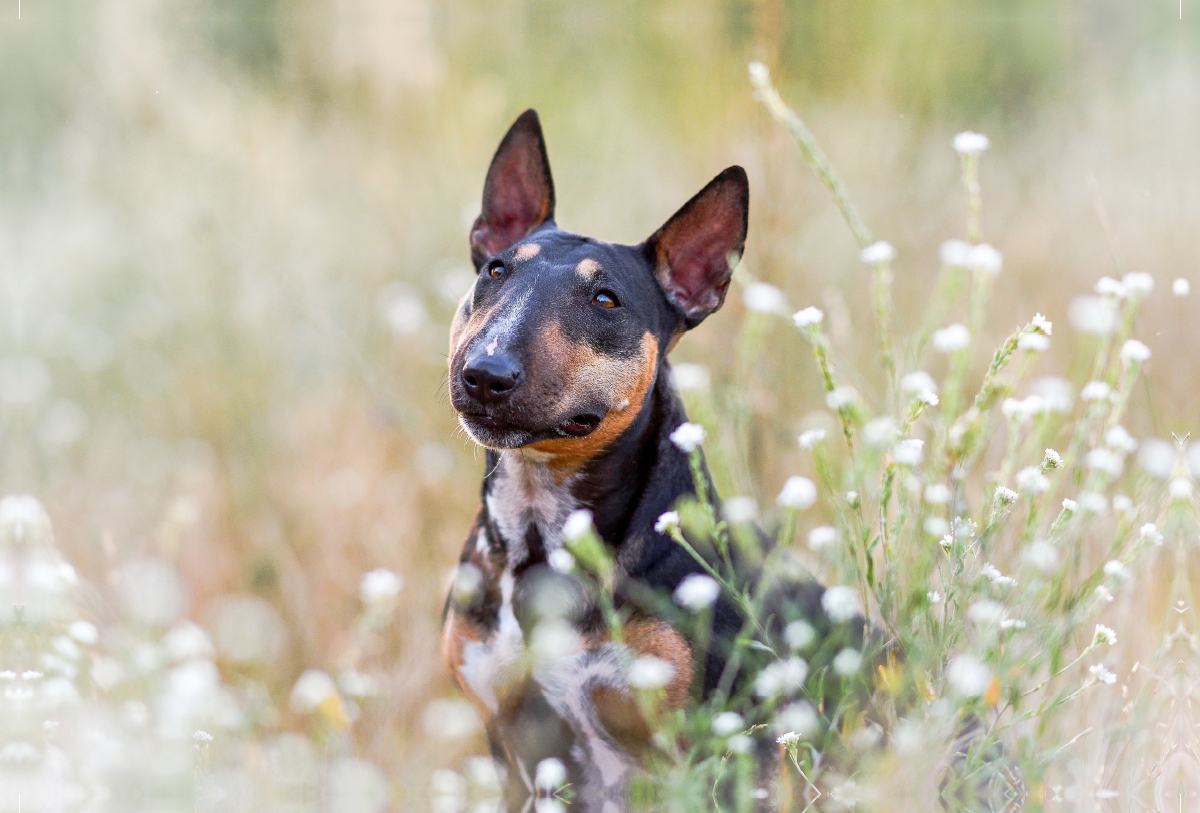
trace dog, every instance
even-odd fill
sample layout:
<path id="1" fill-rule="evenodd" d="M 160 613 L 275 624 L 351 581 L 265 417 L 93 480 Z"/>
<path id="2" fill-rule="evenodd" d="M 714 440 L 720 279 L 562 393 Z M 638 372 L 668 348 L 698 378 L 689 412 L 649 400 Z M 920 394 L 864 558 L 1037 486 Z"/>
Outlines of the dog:
<path id="1" fill-rule="evenodd" d="M 619 245 L 564 231 L 554 222 L 555 194 L 542 130 L 536 112 L 529 109 L 516 120 L 502 140 L 487 172 L 480 215 L 470 230 L 471 259 L 479 276 L 456 310 L 450 333 L 448 395 L 464 431 L 487 452 L 480 507 L 466 541 L 446 604 L 442 652 L 455 680 L 485 720 L 493 756 L 507 768 L 506 803 L 510 811 L 529 809 L 539 763 L 553 757 L 564 763 L 577 807 L 585 813 L 620 813 L 628 808 L 627 789 L 653 736 L 629 685 L 630 658 L 648 654 L 672 666 L 662 702 L 675 709 L 714 692 L 723 673 L 728 646 L 746 620 L 725 594 L 711 608 L 711 644 L 700 658 L 689 636 L 637 598 L 651 592 L 670 595 L 684 579 L 706 569 L 656 522 L 696 489 L 688 456 L 670 437 L 688 418 L 672 383 L 667 356 L 684 335 L 721 307 L 747 237 L 749 189 L 746 171 L 734 165 L 721 172 L 640 245 Z M 627 613 L 619 644 L 612 638 L 596 595 L 552 565 L 562 558 L 564 521 L 580 508 L 592 512 L 595 533 L 613 555 L 616 602 Z M 537 632 L 548 617 L 576 643 L 559 657 L 538 656 Z M 807 583 L 797 600 L 806 612 L 819 616 L 822 587 Z M 752 583 L 756 564 L 743 559 L 733 564 Z M 701 480 L 712 505 L 719 500 L 701 463 Z"/>

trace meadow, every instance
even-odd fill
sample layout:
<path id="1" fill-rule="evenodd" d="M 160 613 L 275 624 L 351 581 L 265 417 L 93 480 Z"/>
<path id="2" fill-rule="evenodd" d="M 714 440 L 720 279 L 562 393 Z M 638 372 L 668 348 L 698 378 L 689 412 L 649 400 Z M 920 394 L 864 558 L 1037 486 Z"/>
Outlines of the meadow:
<path id="1" fill-rule="evenodd" d="M 477 499 L 483 455 L 460 435 L 444 393 L 446 331 L 455 302 L 472 284 L 466 237 L 494 144 L 520 109 L 538 107 L 546 130 L 564 227 L 623 242 L 639 241 L 722 166 L 742 163 L 751 177 L 751 241 L 725 308 L 684 340 L 672 358 L 692 420 L 707 429 L 703 452 L 734 513 L 680 512 L 729 544 L 751 519 L 904 646 L 903 664 L 806 649 L 803 628 L 762 663 L 762 690 L 663 721 L 662 751 L 638 799 L 651 809 L 711 810 L 714 782 L 731 782 L 743 807 L 758 793 L 738 736 L 760 722 L 785 740 L 792 773 L 783 791 L 794 809 L 931 810 L 963 715 L 986 721 L 968 764 L 981 770 L 997 742 L 1018 771 L 987 786 L 1000 798 L 1047 810 L 1178 810 L 1200 799 L 1193 714 L 1196 679 L 1196 392 L 1194 294 L 1200 31 L 1189 13 L 1105 3 L 870 3 L 852 12 L 835 3 L 471 4 L 340 2 L 128 2 L 46 7 L 28 2 L 0 33 L 0 451 L 0 609 L 0 811 L 117 810 L 486 811 L 497 781 L 477 719 L 452 686 L 438 653 L 442 602 Z M 867 704 L 810 702 L 827 677 Z"/>

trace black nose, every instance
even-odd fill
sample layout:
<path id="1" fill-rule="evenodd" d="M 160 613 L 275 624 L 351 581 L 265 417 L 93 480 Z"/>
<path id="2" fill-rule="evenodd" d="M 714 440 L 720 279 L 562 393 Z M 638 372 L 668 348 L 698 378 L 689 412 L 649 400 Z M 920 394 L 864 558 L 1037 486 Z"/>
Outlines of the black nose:
<path id="1" fill-rule="evenodd" d="M 487 355 L 483 353 L 477 353 L 467 360 L 462 373 L 462 381 L 468 393 L 475 399 L 484 404 L 500 402 L 506 398 L 515 388 L 522 372 L 515 359 L 507 354 Z"/>

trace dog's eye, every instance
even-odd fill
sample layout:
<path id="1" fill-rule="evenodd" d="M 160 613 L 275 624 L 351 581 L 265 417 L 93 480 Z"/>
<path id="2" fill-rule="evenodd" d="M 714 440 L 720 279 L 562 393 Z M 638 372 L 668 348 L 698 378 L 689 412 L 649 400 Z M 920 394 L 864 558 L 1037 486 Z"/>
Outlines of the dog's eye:
<path id="1" fill-rule="evenodd" d="M 607 291 L 600 291 L 594 295 L 592 302 L 600 307 L 609 308 L 614 308 L 620 305 L 614 293 Z"/>
<path id="2" fill-rule="evenodd" d="M 506 270 L 503 263 L 495 262 L 486 267 L 486 272 L 492 279 L 497 279 L 503 276 Z"/>

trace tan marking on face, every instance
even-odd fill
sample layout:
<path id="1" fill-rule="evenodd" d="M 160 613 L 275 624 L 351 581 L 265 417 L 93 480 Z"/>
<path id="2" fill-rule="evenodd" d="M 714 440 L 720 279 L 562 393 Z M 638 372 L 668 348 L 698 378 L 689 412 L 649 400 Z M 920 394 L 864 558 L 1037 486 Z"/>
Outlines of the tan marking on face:
<path id="1" fill-rule="evenodd" d="M 590 258 L 585 258 L 577 264 L 575 271 L 578 275 L 586 279 L 592 279 L 599 273 L 601 269 L 599 264 L 594 260 Z"/>
<path id="2" fill-rule="evenodd" d="M 516 260 L 520 261 L 524 261 L 537 257 L 541 250 L 540 245 L 533 243 L 527 243 L 520 246 L 516 251 L 514 255 Z"/>
<path id="3" fill-rule="evenodd" d="M 473 692 L 468 682 L 460 671 L 464 662 L 463 649 L 468 642 L 483 642 L 483 632 L 467 619 L 457 613 L 452 607 L 448 612 L 443 629 L 442 646 L 442 656 L 465 697 L 472 703 L 485 722 L 491 719 L 492 713 L 485 702 Z"/>
<path id="4" fill-rule="evenodd" d="M 556 437 L 534 443 L 530 448 L 553 455 L 546 465 L 560 478 L 569 476 L 606 448 L 627 429 L 640 411 L 646 394 L 653 383 L 657 368 L 658 348 L 656 338 L 648 331 L 644 334 L 641 355 L 631 359 L 621 359 L 599 354 L 589 348 L 572 343 L 563 336 L 556 324 L 546 331 L 547 355 L 570 369 L 563 391 L 569 393 L 583 389 L 607 394 L 611 400 L 609 410 L 595 430 L 584 438 Z"/>

